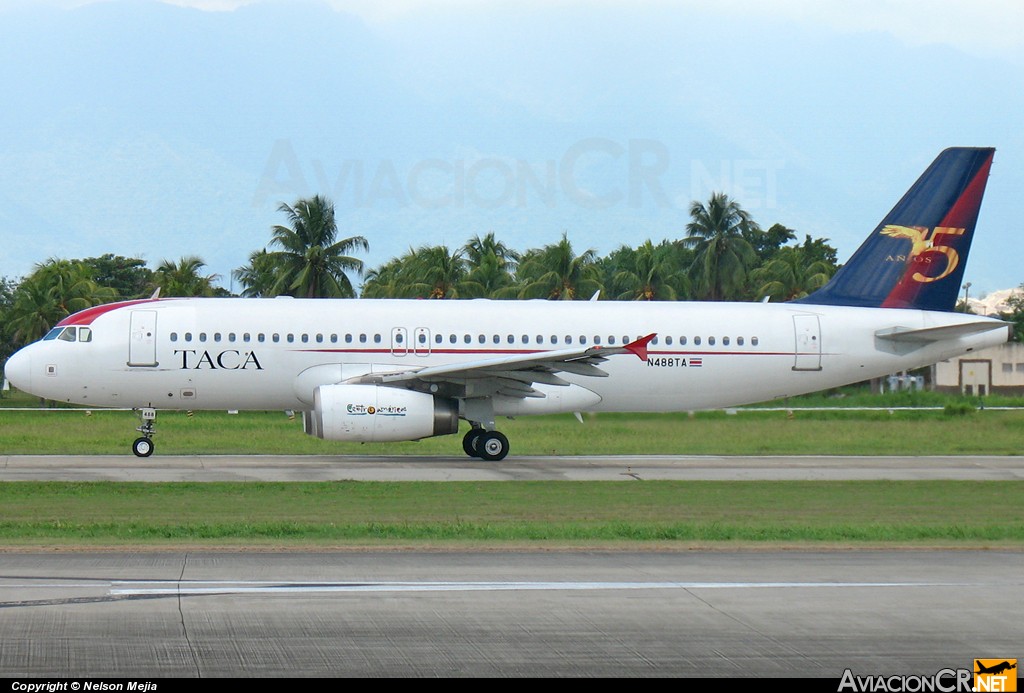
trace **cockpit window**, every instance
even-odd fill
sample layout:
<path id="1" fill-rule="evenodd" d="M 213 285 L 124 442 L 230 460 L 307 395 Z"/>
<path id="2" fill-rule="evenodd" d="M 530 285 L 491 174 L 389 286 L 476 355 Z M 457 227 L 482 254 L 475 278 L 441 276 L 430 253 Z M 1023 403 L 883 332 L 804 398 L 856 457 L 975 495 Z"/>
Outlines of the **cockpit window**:
<path id="1" fill-rule="evenodd" d="M 91 342 L 92 338 L 92 333 L 91 328 L 85 327 L 79 328 L 78 341 L 83 343 L 87 342 Z"/>
<path id="2" fill-rule="evenodd" d="M 54 340 L 63 332 L 64 328 L 57 327 L 52 329 L 44 336 L 43 340 L 45 341 Z"/>
<path id="3" fill-rule="evenodd" d="M 57 338 L 63 341 L 73 342 L 76 340 L 77 327 L 67 327 Z"/>

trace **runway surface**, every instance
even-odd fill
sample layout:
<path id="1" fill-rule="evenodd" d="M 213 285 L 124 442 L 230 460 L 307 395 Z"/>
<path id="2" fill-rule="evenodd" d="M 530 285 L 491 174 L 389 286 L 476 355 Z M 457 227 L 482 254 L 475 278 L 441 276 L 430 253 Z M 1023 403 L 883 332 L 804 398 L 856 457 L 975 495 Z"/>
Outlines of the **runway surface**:
<path id="1" fill-rule="evenodd" d="M 1020 656 L 1024 632 L 1018 606 L 1024 599 L 1024 554 L 1008 552 L 689 552 L 673 553 L 355 553 L 239 554 L 207 553 L 4 555 L 0 572 L 0 677 L 426 676 L 783 676 L 839 678 L 847 667 L 857 674 L 933 674 L 941 668 L 971 667 L 973 658 Z"/>
<path id="2" fill-rule="evenodd" d="M 855 456 L 518 456 L 495 463 L 456 457 L 402 456 L 361 456 L 157 455 L 143 460 L 130 455 L 94 456 L 0 456 L 0 481 L 33 480 L 192 481 L 289 481 L 356 480 L 407 481 L 595 480 L 664 479 L 695 480 L 830 480 L 887 479 L 1024 480 L 1024 457 L 984 456 L 859 457 Z"/>

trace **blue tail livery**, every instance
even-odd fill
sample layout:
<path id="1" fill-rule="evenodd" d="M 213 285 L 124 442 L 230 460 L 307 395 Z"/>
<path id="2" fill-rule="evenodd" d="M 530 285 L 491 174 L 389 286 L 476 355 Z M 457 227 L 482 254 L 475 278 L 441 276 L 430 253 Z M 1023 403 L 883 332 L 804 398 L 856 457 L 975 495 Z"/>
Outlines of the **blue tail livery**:
<path id="1" fill-rule="evenodd" d="M 952 312 L 955 306 L 995 148 L 948 148 L 941 153 L 828 284 L 810 295 L 794 302 L 809 304 L 904 308 Z"/>

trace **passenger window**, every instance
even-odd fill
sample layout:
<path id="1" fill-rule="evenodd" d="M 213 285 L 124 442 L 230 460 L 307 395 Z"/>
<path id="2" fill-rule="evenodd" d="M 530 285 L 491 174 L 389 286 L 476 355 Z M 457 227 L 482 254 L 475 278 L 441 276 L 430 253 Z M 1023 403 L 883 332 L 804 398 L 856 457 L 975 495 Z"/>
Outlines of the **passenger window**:
<path id="1" fill-rule="evenodd" d="M 654 337 L 650 342 L 650 344 L 655 345 L 659 344 L 658 343 L 659 338 L 658 337 Z"/>
<path id="2" fill-rule="evenodd" d="M 737 338 L 737 345 L 739 346 L 743 346 L 744 344 L 744 337 L 741 336 Z"/>
<path id="3" fill-rule="evenodd" d="M 666 336 L 665 341 L 666 345 L 670 345 L 669 346 L 673 344 L 673 338 L 670 336 Z"/>
<path id="4" fill-rule="evenodd" d="M 63 328 L 53 328 L 44 336 L 43 341 L 48 341 L 57 339 L 58 335 L 63 331 Z"/>
<path id="5" fill-rule="evenodd" d="M 537 335 L 536 338 L 536 343 L 539 344 L 543 344 L 543 336 L 541 335 Z"/>
<path id="6" fill-rule="evenodd" d="M 495 345 L 500 343 L 500 336 L 496 334 L 494 335 L 493 336 L 492 341 Z"/>
<path id="7" fill-rule="evenodd" d="M 479 334 L 478 337 L 478 341 L 480 344 L 484 344 L 485 342 L 485 337 L 483 334 Z"/>
<path id="8" fill-rule="evenodd" d="M 521 342 L 524 344 L 528 344 L 530 340 L 528 335 L 524 334 L 521 337 Z"/>
<path id="9" fill-rule="evenodd" d="M 92 336 L 92 332 L 90 328 L 86 327 L 80 327 L 79 332 L 78 341 L 85 343 L 91 342 Z"/>
<path id="10" fill-rule="evenodd" d="M 236 341 L 236 334 L 234 333 L 229 333 L 228 336 L 228 341 L 232 343 Z"/>
<path id="11" fill-rule="evenodd" d="M 337 343 L 338 341 L 338 336 L 335 332 L 330 335 L 330 342 L 333 343 Z"/>
<path id="12" fill-rule="evenodd" d="M 579 338 L 579 343 L 584 346 L 587 342 L 587 340 L 585 336 L 581 335 Z"/>
<path id="13" fill-rule="evenodd" d="M 507 336 L 507 342 L 510 344 L 514 344 L 515 340 L 514 335 L 510 334 L 508 335 Z"/>
<path id="14" fill-rule="evenodd" d="M 449 336 L 449 343 L 453 344 L 457 343 L 457 337 L 454 333 Z"/>
<path id="15" fill-rule="evenodd" d="M 193 341 L 192 340 L 192 333 L 188 332 L 186 332 L 184 336 L 184 341 L 189 342 Z"/>
<path id="16" fill-rule="evenodd" d="M 628 335 L 624 335 L 622 338 L 622 344 L 625 345 L 629 343 L 630 341 Z"/>
<path id="17" fill-rule="evenodd" d="M 730 344 L 730 338 L 728 337 L 723 337 L 723 338 L 722 342 L 724 346 L 729 346 Z"/>
<path id="18" fill-rule="evenodd" d="M 294 343 L 294 334 L 292 333 L 288 333 L 286 337 L 286 341 L 289 343 Z"/>
<path id="19" fill-rule="evenodd" d="M 568 344 L 572 344 L 572 338 L 570 335 L 566 335 L 565 339 L 565 343 Z"/>
<path id="20" fill-rule="evenodd" d="M 701 338 L 700 336 L 696 336 L 693 341 L 694 345 L 699 346 L 701 343 Z"/>
<path id="21" fill-rule="evenodd" d="M 682 345 L 686 345 L 687 343 L 687 337 L 682 335 L 679 339 L 679 344 Z"/>
<path id="22" fill-rule="evenodd" d="M 395 334 L 395 339 L 396 343 L 401 344 L 403 343 L 403 336 L 401 332 Z"/>
<path id="23" fill-rule="evenodd" d="M 436 334 L 435 337 L 435 343 L 440 345 L 443 341 L 442 335 L 440 334 Z"/>
<path id="24" fill-rule="evenodd" d="M 204 331 L 204 333 L 199 333 L 199 341 L 202 342 L 206 342 L 207 340 L 207 335 Z"/>
<path id="25" fill-rule="evenodd" d="M 382 339 L 380 334 L 378 333 L 379 334 L 374 334 L 374 343 L 378 343 L 377 344 L 381 343 Z"/>
<path id="26" fill-rule="evenodd" d="M 277 332 L 272 335 L 272 341 L 277 344 L 280 340 L 280 336 Z"/>
<path id="27" fill-rule="evenodd" d="M 344 340 L 346 343 L 350 343 L 353 341 L 353 337 L 351 333 L 346 333 L 345 336 Z"/>
<path id="28" fill-rule="evenodd" d="M 556 335 L 552 335 L 551 338 L 551 344 L 557 344 L 558 342 L 558 340 Z"/>
<path id="29" fill-rule="evenodd" d="M 319 333 L 317 333 L 315 338 L 317 343 L 322 343 L 324 340 L 323 334 Z"/>
<path id="30" fill-rule="evenodd" d="M 178 338 L 178 336 L 176 332 L 171 332 L 170 335 L 170 341 L 173 342 L 177 342 Z"/>
<path id="31" fill-rule="evenodd" d="M 752 346 L 758 346 L 759 342 L 758 337 L 757 338 L 756 336 L 751 338 L 751 342 Z"/>
<path id="32" fill-rule="evenodd" d="M 220 342 L 221 340 L 221 333 L 214 333 L 213 340 L 215 342 Z"/>
<path id="33" fill-rule="evenodd" d="M 597 335 L 595 335 L 593 339 L 593 342 L 598 345 L 602 344 L 601 343 L 601 337 Z"/>
<path id="34" fill-rule="evenodd" d="M 304 343 L 308 343 L 309 339 L 308 334 L 304 333 L 301 336 L 301 341 Z"/>
<path id="35" fill-rule="evenodd" d="M 708 342 L 709 345 L 715 345 L 716 341 L 716 339 L 714 336 L 710 336 L 712 337 L 709 337 Z"/>
<path id="36" fill-rule="evenodd" d="M 249 333 L 243 333 L 242 340 L 243 342 L 248 343 L 251 341 L 251 334 Z"/>
<path id="37" fill-rule="evenodd" d="M 465 334 L 463 340 L 465 344 L 470 344 L 471 342 L 471 335 L 467 334 Z"/>
<path id="38" fill-rule="evenodd" d="M 367 341 L 367 336 L 365 333 L 361 333 L 358 339 L 360 343 L 366 343 Z"/>
<path id="39" fill-rule="evenodd" d="M 426 334 L 422 332 L 418 334 L 418 340 L 419 344 L 426 344 L 427 339 L 426 338 Z"/>
<path id="40" fill-rule="evenodd" d="M 615 336 L 611 335 L 608 338 L 608 344 L 610 345 L 614 345 L 616 344 L 616 340 Z"/>

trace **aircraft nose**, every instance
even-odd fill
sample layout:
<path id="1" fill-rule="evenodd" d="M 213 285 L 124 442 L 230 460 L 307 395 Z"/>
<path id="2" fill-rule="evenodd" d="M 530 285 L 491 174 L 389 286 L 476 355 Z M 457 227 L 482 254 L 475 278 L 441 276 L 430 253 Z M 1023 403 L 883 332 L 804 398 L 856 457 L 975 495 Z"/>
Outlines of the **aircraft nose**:
<path id="1" fill-rule="evenodd" d="M 17 352 L 8 358 L 4 367 L 4 374 L 7 381 L 12 385 L 22 391 L 31 392 L 31 358 L 26 349 L 22 349 Z"/>

